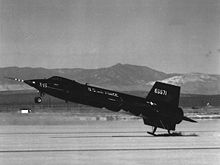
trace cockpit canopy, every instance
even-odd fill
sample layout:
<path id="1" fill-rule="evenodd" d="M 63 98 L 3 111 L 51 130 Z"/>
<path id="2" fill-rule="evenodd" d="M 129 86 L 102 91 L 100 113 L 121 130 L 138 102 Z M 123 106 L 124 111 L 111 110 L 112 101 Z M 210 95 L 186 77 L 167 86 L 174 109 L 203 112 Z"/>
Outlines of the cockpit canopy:
<path id="1" fill-rule="evenodd" d="M 67 78 L 63 78 L 58 76 L 53 76 L 47 79 L 50 80 L 61 81 L 65 79 Z"/>
<path id="2" fill-rule="evenodd" d="M 76 84 L 76 81 L 68 79 L 61 77 L 57 76 L 53 76 L 47 79 L 50 80 L 58 82 L 70 83 L 74 83 L 75 82 Z"/>

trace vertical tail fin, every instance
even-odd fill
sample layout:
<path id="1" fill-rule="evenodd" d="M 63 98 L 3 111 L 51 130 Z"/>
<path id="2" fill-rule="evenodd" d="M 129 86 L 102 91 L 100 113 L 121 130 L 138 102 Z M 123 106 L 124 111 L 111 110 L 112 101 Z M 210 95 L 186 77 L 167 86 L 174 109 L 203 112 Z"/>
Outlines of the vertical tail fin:
<path id="1" fill-rule="evenodd" d="M 158 105 L 168 107 L 178 107 L 179 103 L 180 92 L 180 88 L 179 86 L 175 86 L 173 85 L 160 82 L 156 82 L 153 86 L 148 95 L 146 98 L 146 99 L 148 102 L 152 102 Z"/>

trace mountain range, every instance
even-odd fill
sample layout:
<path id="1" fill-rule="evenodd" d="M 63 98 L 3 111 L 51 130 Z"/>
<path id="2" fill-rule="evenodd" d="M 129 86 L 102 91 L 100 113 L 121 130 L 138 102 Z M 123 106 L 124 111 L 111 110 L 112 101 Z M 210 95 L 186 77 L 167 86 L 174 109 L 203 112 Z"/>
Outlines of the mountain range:
<path id="1" fill-rule="evenodd" d="M 159 81 L 175 85 L 181 86 L 181 93 L 191 94 L 195 94 L 210 95 L 220 94 L 220 75 L 216 75 L 200 73 L 191 73 L 181 74 L 175 73 L 169 74 L 149 68 L 150 67 L 125 64 L 120 64 L 120 63 L 113 66 L 105 68 L 93 69 L 83 69 L 79 68 L 67 69 L 68 68 L 58 69 L 32 68 L 28 67 L 18 68 L 20 67 L 10 67 L 0 68 L 0 91 L 24 90 L 33 89 L 25 84 L 14 81 L 8 80 L 3 77 L 15 77 L 23 79 L 48 78 L 55 75 L 73 79 L 79 82 L 83 83 L 87 83 L 106 88 L 121 91 L 149 91 L 155 81 Z"/>

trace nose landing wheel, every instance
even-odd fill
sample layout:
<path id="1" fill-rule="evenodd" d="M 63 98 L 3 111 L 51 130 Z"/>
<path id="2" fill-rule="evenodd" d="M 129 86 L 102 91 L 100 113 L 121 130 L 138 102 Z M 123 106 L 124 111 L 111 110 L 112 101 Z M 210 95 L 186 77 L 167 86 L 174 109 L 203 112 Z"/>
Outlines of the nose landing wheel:
<path id="1" fill-rule="evenodd" d="M 35 103 L 39 104 L 40 103 L 42 102 L 42 98 L 40 97 L 35 97 L 34 99 Z"/>

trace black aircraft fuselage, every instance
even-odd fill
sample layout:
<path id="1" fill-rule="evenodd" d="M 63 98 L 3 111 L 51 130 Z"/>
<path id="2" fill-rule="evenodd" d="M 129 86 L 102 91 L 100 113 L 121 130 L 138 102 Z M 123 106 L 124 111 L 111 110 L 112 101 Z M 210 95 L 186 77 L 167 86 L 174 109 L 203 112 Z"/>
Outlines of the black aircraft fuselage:
<path id="1" fill-rule="evenodd" d="M 168 130 L 168 132 L 171 130 L 175 130 L 175 126 L 183 120 L 194 122 L 195 121 L 184 116 L 183 111 L 179 106 L 178 108 L 179 103 L 180 87 L 172 85 L 159 82 L 156 82 L 146 98 L 139 97 L 126 94 L 93 86 L 88 84 L 82 84 L 72 80 L 56 76 L 46 79 L 42 79 L 22 80 L 22 81 L 38 90 L 42 96 L 46 94 L 68 101 L 88 105 L 100 108 L 105 108 L 112 111 L 117 112 L 123 110 L 128 112 L 136 116 L 139 116 L 143 118 L 145 124 L 153 126 L 154 128 L 153 135 L 155 132 L 157 127 Z M 36 97 L 35 100 L 36 104 L 42 102 L 41 97 Z"/>

